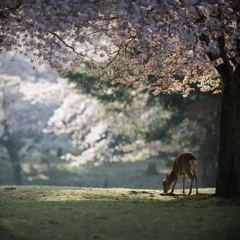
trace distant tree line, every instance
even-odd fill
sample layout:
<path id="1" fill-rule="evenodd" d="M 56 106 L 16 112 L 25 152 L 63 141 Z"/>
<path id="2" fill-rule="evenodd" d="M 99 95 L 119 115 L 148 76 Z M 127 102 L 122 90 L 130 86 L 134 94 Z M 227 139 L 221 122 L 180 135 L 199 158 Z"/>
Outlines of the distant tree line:
<path id="1" fill-rule="evenodd" d="M 98 99 L 107 106 L 105 110 L 115 115 L 120 113 L 129 118 L 134 114 L 133 109 L 131 109 L 137 96 L 142 95 L 145 102 L 144 106 L 145 110 L 155 108 L 154 115 L 150 121 L 146 121 L 146 124 L 139 124 L 135 121 L 128 121 L 135 126 L 131 127 L 136 134 L 134 138 L 139 137 L 143 139 L 147 142 L 161 140 L 170 145 L 173 140 L 181 146 L 182 151 L 192 151 L 197 157 L 202 169 L 202 181 L 204 187 L 215 187 L 216 181 L 217 156 L 219 136 L 220 110 L 220 103 L 221 95 L 210 92 L 203 93 L 197 88 L 189 94 L 188 98 L 184 98 L 181 94 L 174 93 L 170 94 L 161 94 L 156 97 L 148 90 L 138 90 L 119 84 L 114 85 L 107 81 L 105 87 L 97 88 L 93 87 L 97 77 L 91 76 L 87 76 L 83 73 L 79 71 L 73 71 L 66 76 L 70 83 L 74 83 L 76 88 L 82 94 L 86 94 Z M 159 148 L 159 156 L 165 156 L 165 159 L 171 159 L 169 165 L 178 152 L 169 153 L 169 156 L 163 154 Z M 147 76 L 151 79 L 155 76 Z M 163 116 L 167 111 L 167 117 Z M 127 141 L 131 142 L 130 136 Z M 195 87 L 193 83 L 191 87 Z M 112 105 L 108 103 L 114 103 Z"/>

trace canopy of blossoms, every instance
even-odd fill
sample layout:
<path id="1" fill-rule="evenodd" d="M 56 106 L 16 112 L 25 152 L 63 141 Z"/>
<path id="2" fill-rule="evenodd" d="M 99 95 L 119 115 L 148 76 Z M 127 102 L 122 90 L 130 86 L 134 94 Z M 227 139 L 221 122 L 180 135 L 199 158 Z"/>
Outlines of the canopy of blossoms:
<path id="1" fill-rule="evenodd" d="M 205 91 L 218 89 L 220 82 L 219 78 L 218 66 L 227 60 L 233 69 L 240 61 L 239 40 L 240 34 L 239 21 L 240 11 L 238 1 L 212 0 L 205 1 L 189 0 L 182 1 L 178 0 L 137 0 L 133 1 L 125 0 L 120 1 L 114 0 L 13 0 L 0 0 L 0 48 L 14 51 L 18 53 L 30 56 L 33 65 L 49 62 L 52 67 L 60 70 L 64 76 L 69 69 L 73 70 L 82 67 L 87 60 L 92 67 L 86 70 L 86 74 L 93 74 L 99 77 L 96 85 L 104 84 L 105 81 L 111 81 L 113 85 L 118 82 L 128 85 L 132 84 L 134 88 L 150 88 L 156 96 L 162 92 L 180 92 L 186 97 L 192 89 L 189 84 L 196 81 L 200 90 Z M 183 76 L 182 80 L 177 80 L 176 76 Z M 155 76 L 150 82 L 148 76 Z M 215 90 L 216 94 L 220 90 Z"/>

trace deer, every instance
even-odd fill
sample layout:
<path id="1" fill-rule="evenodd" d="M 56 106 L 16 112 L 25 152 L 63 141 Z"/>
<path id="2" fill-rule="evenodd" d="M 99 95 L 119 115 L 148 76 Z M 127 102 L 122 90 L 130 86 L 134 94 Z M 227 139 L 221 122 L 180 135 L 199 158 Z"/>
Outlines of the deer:
<path id="1" fill-rule="evenodd" d="M 189 196 L 192 192 L 192 188 L 194 179 L 195 179 L 196 187 L 196 194 L 198 194 L 197 174 L 197 170 L 196 167 L 197 161 L 195 157 L 192 153 L 188 152 L 183 152 L 177 156 L 173 162 L 172 167 L 172 171 L 167 175 L 165 180 L 162 181 L 162 185 L 164 190 L 164 194 L 168 192 L 173 182 L 174 182 L 173 189 L 172 187 L 171 194 L 174 192 L 174 189 L 179 176 L 183 176 L 183 194 L 185 194 L 185 181 L 188 174 L 189 178 L 190 176 L 191 182 L 190 190 L 188 194 Z"/>

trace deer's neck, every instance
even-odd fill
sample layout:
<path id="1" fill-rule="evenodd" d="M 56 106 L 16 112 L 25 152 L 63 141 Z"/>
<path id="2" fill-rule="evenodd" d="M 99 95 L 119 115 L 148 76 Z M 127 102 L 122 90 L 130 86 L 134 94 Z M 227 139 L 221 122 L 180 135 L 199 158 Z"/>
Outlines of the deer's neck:
<path id="1" fill-rule="evenodd" d="M 169 180 L 171 183 L 175 181 L 175 179 L 176 173 L 173 171 L 171 171 Z"/>

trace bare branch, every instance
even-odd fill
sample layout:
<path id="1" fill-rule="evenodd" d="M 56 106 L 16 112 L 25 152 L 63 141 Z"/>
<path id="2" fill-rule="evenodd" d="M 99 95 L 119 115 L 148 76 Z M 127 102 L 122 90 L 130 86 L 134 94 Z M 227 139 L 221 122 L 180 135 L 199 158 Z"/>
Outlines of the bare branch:
<path id="1" fill-rule="evenodd" d="M 57 37 L 58 41 L 59 39 L 61 43 L 62 42 L 67 48 L 73 49 L 71 50 L 78 55 L 84 56 L 84 55 L 76 51 L 75 48 L 66 43 L 63 39 L 59 37 L 60 36 L 55 33 L 50 31 L 48 32 L 50 33 L 54 36 Z"/>

